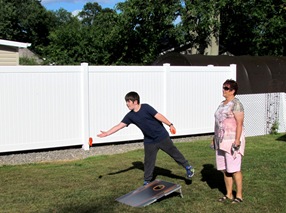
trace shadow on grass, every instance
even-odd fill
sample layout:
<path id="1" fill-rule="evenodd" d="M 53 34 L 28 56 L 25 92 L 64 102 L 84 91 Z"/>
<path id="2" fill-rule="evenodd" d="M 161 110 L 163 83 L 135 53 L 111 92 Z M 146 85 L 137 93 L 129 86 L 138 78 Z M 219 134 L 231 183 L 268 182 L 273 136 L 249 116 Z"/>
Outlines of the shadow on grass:
<path id="1" fill-rule="evenodd" d="M 278 141 L 282 141 L 286 142 L 286 135 L 283 135 L 281 136 L 276 139 Z"/>
<path id="2" fill-rule="evenodd" d="M 171 178 L 176 179 L 184 180 L 186 184 L 186 185 L 190 185 L 192 182 L 192 180 L 188 179 L 187 179 L 184 177 L 173 174 L 170 170 L 155 166 L 153 178 L 152 180 L 155 180 L 158 175 L 159 175 Z M 139 161 L 136 161 L 132 163 L 134 165 L 130 167 L 123 170 L 118 171 L 116 172 L 110 173 L 107 175 L 114 175 L 130 171 L 130 170 L 137 169 L 144 171 L 144 165 L 143 163 Z"/>
<path id="3" fill-rule="evenodd" d="M 202 169 L 201 172 L 202 177 L 201 181 L 206 182 L 211 189 L 216 189 L 216 188 L 222 193 L 225 195 L 226 194 L 226 190 L 224 181 L 224 177 L 222 172 L 217 170 L 212 164 L 204 164 Z"/>
<path id="4" fill-rule="evenodd" d="M 55 207 L 48 210 L 47 212 L 53 212 L 70 213 L 85 213 L 110 212 L 117 212 L 113 210 L 116 209 L 116 203 L 114 202 L 106 204 L 102 204 L 91 202 L 90 203 L 90 204 L 85 205 L 69 204 L 65 206 L 55 206 Z"/>

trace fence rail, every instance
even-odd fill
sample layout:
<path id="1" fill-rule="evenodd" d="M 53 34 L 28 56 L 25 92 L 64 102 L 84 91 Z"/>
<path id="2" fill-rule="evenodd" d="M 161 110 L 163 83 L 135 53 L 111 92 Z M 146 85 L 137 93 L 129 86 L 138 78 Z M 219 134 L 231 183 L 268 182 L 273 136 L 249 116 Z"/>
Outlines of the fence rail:
<path id="1" fill-rule="evenodd" d="M 128 111 L 124 99 L 125 94 L 132 90 L 138 92 L 141 98 L 141 102 L 150 104 L 174 123 L 177 129 L 177 136 L 211 133 L 213 129 L 214 118 L 213 114 L 222 98 L 221 87 L 223 82 L 228 78 L 236 79 L 236 65 L 224 66 L 171 66 L 167 63 L 163 66 L 90 66 L 84 63 L 79 66 L 0 66 L 0 92 L 1 98 L 0 113 L 1 117 L 0 124 L 1 131 L 0 138 L 0 152 L 8 152 L 69 146 L 82 145 L 83 149 L 88 150 L 89 146 L 88 141 L 91 136 L 94 143 L 107 143 L 112 142 L 138 140 L 142 139 L 142 133 L 133 125 L 105 138 L 96 137 L 100 130 L 106 130 L 118 123 Z"/>

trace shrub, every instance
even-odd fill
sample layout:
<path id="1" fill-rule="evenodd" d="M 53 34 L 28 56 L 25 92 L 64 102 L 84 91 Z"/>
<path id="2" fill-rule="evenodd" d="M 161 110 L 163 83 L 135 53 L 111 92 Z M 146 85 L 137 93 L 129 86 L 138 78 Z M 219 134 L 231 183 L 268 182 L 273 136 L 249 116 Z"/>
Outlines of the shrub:
<path id="1" fill-rule="evenodd" d="M 279 123 L 278 120 L 275 120 L 272 125 L 271 129 L 270 130 L 270 134 L 274 135 L 278 134 Z"/>

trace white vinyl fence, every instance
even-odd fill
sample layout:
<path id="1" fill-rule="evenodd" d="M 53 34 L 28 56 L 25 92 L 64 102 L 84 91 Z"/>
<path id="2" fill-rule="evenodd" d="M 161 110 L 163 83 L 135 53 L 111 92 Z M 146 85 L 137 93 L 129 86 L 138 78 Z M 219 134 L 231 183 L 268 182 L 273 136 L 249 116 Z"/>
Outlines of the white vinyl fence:
<path id="1" fill-rule="evenodd" d="M 81 145 L 85 151 L 89 149 L 89 138 L 93 138 L 93 144 L 139 140 L 143 138 L 142 133 L 133 125 L 105 138 L 95 137 L 102 130 L 106 130 L 119 123 L 128 111 L 124 98 L 129 91 L 137 91 L 141 98 L 141 103 L 148 103 L 168 118 L 175 126 L 178 133 L 174 136 L 179 136 L 212 133 L 214 125 L 214 113 L 219 103 L 223 100 L 222 93 L 222 84 L 227 79 L 236 79 L 236 65 L 224 66 L 171 66 L 167 64 L 163 66 L 90 66 L 84 63 L 79 66 L 0 66 L 0 98 L 1 102 L 0 109 L 0 126 L 1 130 L 0 139 L 0 152 L 8 152 Z M 265 114 L 264 110 L 265 106 L 261 105 L 261 115 L 258 109 L 258 105 L 251 105 L 255 98 L 249 98 L 242 96 L 240 98 L 245 105 L 246 111 L 246 129 L 249 122 L 254 120 L 248 118 L 247 112 L 254 108 L 257 114 L 257 125 L 258 131 L 251 129 L 254 135 L 265 134 L 265 127 L 259 126 L 265 124 Z M 280 107 L 280 111 L 285 108 L 285 98 L 278 103 L 284 105 Z M 267 98 L 262 98 L 265 103 Z M 278 97 L 284 97 L 283 93 Z"/>

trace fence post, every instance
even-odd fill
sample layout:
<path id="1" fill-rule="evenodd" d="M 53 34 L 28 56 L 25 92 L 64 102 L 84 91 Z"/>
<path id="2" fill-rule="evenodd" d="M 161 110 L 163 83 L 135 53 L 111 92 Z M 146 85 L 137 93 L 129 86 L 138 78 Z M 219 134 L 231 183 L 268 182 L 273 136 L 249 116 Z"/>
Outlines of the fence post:
<path id="1" fill-rule="evenodd" d="M 230 78 L 234 80 L 236 80 L 237 76 L 236 73 L 236 69 L 237 65 L 235 64 L 230 64 L 230 73 L 231 77 Z"/>
<path id="2" fill-rule="evenodd" d="M 163 96 L 164 97 L 163 100 L 164 101 L 163 108 L 164 106 L 162 113 L 167 116 L 167 98 L 169 93 L 168 92 L 169 80 L 170 64 L 168 63 L 164 63 L 166 64 L 163 64 L 164 75 Z"/>
<path id="3" fill-rule="evenodd" d="M 82 148 L 85 150 L 89 150 L 89 138 L 90 132 L 89 113 L 89 70 L 88 63 L 81 63 L 81 98 L 82 110 L 81 114 L 82 120 Z"/>

